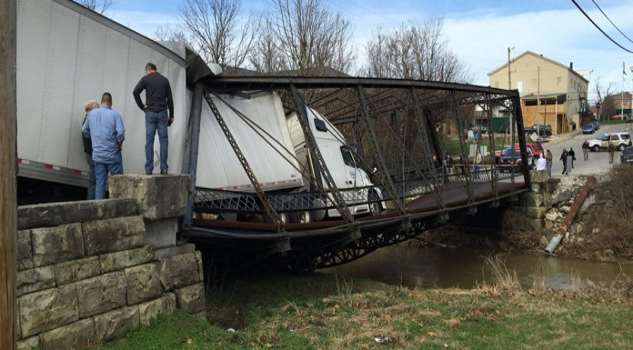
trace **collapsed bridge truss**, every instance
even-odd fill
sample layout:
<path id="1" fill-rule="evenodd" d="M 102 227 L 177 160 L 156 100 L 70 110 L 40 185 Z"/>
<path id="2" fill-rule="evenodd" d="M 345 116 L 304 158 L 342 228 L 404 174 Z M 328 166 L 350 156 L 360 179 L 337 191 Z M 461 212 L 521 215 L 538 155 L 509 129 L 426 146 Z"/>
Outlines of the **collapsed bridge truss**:
<path id="1" fill-rule="evenodd" d="M 195 85 L 190 120 L 185 170 L 195 178 L 200 134 L 201 103 L 207 103 L 252 185 L 253 191 L 244 192 L 194 187 L 186 224 L 188 228 L 185 234 L 188 239 L 224 251 L 244 251 L 263 256 L 284 256 L 295 269 L 310 269 L 337 265 L 362 257 L 378 248 L 403 241 L 449 221 L 454 212 L 472 212 L 480 205 L 498 203 L 523 191 L 529 186 L 529 155 L 527 150 L 518 92 L 466 84 L 390 79 L 327 77 L 230 76 L 201 78 Z M 281 96 L 285 113 L 297 113 L 310 162 L 300 170 L 307 185 L 302 190 L 289 192 L 264 192 L 245 156 L 211 97 L 226 94 L 242 95 L 259 91 L 274 91 Z M 334 179 L 311 130 L 311 110 L 316 110 L 344 135 L 355 163 L 370 174 L 371 185 L 340 186 Z M 235 111 L 245 124 L 265 139 L 265 131 L 257 127 L 257 118 Z M 509 163 L 500 162 L 499 151 L 507 147 L 516 157 Z M 370 209 L 366 215 L 353 215 L 350 208 L 365 204 Z M 325 212 L 338 214 L 323 218 Z"/>

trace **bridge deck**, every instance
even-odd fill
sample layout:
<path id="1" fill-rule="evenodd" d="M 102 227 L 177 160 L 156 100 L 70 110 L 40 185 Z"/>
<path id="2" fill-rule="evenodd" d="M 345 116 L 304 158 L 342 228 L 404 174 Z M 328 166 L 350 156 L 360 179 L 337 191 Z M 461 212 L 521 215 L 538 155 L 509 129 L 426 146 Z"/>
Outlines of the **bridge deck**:
<path id="1" fill-rule="evenodd" d="M 454 182 L 443 186 L 439 193 L 444 208 L 438 205 L 436 193 L 427 193 L 407 203 L 406 208 L 407 214 L 414 215 L 421 217 L 440 214 L 454 210 L 494 201 L 500 198 L 524 191 L 526 187 L 521 179 L 515 183 L 507 182 L 497 182 L 496 197 L 490 182 L 472 183 L 471 188 L 473 195 L 473 200 L 469 204 L 467 188 L 465 183 Z M 227 235 L 236 238 L 246 238 L 261 239 L 267 237 L 266 233 L 271 233 L 271 238 L 279 235 L 274 225 L 269 223 L 241 222 L 235 222 L 220 220 L 194 219 L 194 226 L 213 230 L 221 236 Z M 292 236 L 292 232 L 310 235 L 310 231 L 322 233 L 324 229 L 350 226 L 342 220 L 327 220 L 305 224 L 289 224 L 284 227 L 286 232 Z M 358 217 L 355 222 L 360 225 L 392 222 L 391 224 L 397 223 L 402 218 L 396 210 L 388 209 L 379 215 Z"/>

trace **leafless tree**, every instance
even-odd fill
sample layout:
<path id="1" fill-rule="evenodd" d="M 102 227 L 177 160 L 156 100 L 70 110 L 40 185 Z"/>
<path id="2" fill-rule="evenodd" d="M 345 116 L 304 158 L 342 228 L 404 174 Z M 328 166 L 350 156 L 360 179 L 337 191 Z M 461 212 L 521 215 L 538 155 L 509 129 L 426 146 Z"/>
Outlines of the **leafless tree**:
<path id="1" fill-rule="evenodd" d="M 239 67 L 243 65 L 254 46 L 257 35 L 257 20 L 253 18 L 246 19 L 241 17 L 241 0 L 185 0 L 181 12 L 181 21 L 194 46 L 207 61 L 217 63 L 224 67 L 228 66 Z"/>
<path id="2" fill-rule="evenodd" d="M 594 87 L 597 99 L 596 102 L 596 106 L 598 110 L 598 119 L 603 120 L 608 119 L 611 115 L 615 114 L 616 110 L 613 93 L 613 86 L 611 82 L 605 87 L 601 84 L 600 76 L 595 80 Z"/>
<path id="3" fill-rule="evenodd" d="M 319 0 L 271 0 L 271 7 L 266 24 L 261 32 L 259 42 L 251 58 L 251 62 L 257 70 L 267 72 L 283 69 L 288 70 L 295 70 L 303 74 L 323 74 L 325 70 L 330 68 L 340 72 L 347 72 L 351 69 L 354 58 L 351 42 L 351 30 L 350 23 L 339 14 L 331 11 Z"/>
<path id="4" fill-rule="evenodd" d="M 113 2 L 113 0 L 75 0 L 75 1 L 84 6 L 88 8 L 101 14 L 103 14 L 112 6 Z"/>
<path id="5" fill-rule="evenodd" d="M 402 24 L 398 29 L 386 34 L 379 30 L 366 46 L 367 64 L 362 73 L 374 77 L 432 80 L 437 81 L 460 81 L 467 80 L 465 69 L 458 59 L 448 48 L 442 36 L 443 21 L 439 19 L 431 19 L 421 25 L 411 24 Z"/>
<path id="6" fill-rule="evenodd" d="M 154 33 L 154 39 L 161 41 L 173 41 L 182 42 L 192 47 L 192 43 L 190 39 L 184 31 L 179 29 L 179 28 L 168 25 L 162 25 L 157 27 Z"/>

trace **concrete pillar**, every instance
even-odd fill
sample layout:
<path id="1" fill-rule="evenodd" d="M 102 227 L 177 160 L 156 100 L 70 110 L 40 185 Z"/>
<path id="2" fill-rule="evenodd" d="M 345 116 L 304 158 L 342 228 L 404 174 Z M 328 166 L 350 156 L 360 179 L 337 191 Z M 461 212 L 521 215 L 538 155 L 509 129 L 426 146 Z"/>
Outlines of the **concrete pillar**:
<path id="1" fill-rule="evenodd" d="M 178 235 L 180 228 L 180 224 L 185 213 L 191 189 L 189 175 L 121 175 L 110 177 L 109 182 L 109 190 L 111 198 L 132 199 L 136 201 L 139 207 L 140 213 L 144 218 L 146 230 L 144 240 L 146 244 L 154 248 L 157 259 L 171 256 L 193 252 L 195 247 L 191 244 L 187 244 L 178 240 Z"/>

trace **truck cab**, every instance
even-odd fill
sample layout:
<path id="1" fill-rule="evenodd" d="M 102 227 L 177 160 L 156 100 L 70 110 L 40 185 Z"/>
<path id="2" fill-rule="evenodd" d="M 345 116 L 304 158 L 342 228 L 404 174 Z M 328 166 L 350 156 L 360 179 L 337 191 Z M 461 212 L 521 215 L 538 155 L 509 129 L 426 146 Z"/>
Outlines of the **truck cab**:
<path id="1" fill-rule="evenodd" d="M 361 166 L 356 156 L 355 146 L 348 144 L 344 137 L 336 127 L 329 122 L 326 118 L 313 109 L 307 107 L 309 124 L 320 152 L 325 160 L 336 186 L 339 190 L 348 191 L 356 188 L 356 193 L 345 197 L 352 215 L 373 214 L 380 212 L 383 208 L 381 201 L 382 195 L 379 189 L 374 187 L 367 172 Z M 296 112 L 287 116 L 287 122 L 296 155 L 301 163 L 307 164 L 309 158 L 304 136 Z M 339 217 L 340 213 L 335 209 L 329 209 L 327 213 L 328 217 Z M 323 187 L 327 188 L 327 184 L 323 183 Z M 352 205 L 359 202 L 363 204 Z"/>

